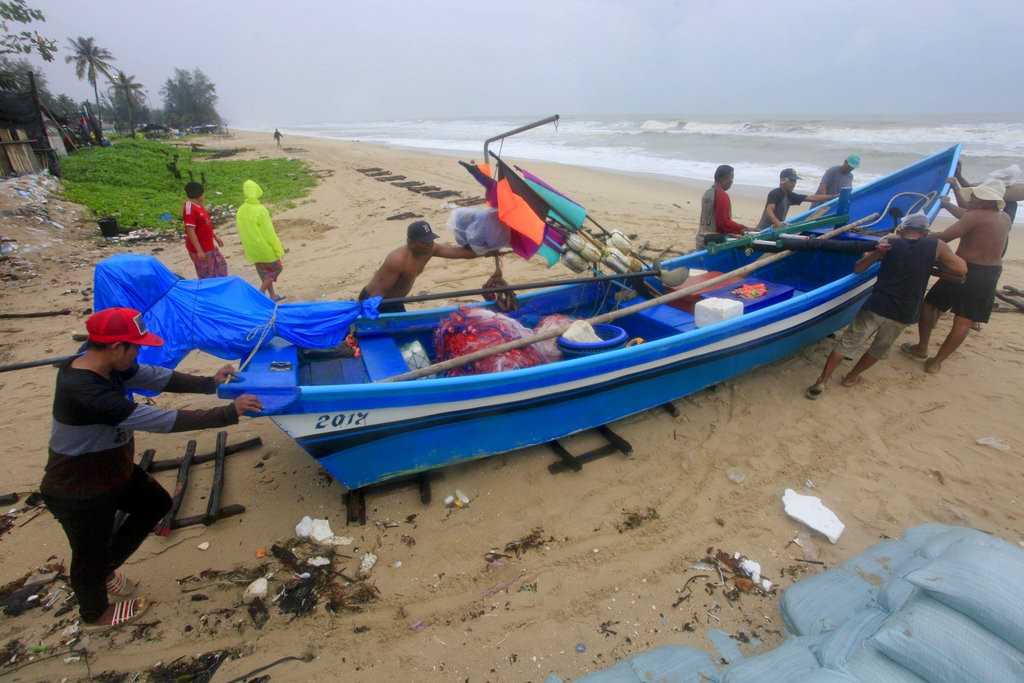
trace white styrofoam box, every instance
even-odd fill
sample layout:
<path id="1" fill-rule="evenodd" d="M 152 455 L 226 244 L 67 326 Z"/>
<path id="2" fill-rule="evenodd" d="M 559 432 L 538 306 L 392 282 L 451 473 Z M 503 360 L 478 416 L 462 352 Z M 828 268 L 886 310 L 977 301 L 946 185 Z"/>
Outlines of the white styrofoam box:
<path id="1" fill-rule="evenodd" d="M 694 319 L 697 327 L 702 327 L 741 316 L 744 310 L 743 304 L 737 300 L 722 298 L 710 298 L 698 301 L 694 307 Z"/>

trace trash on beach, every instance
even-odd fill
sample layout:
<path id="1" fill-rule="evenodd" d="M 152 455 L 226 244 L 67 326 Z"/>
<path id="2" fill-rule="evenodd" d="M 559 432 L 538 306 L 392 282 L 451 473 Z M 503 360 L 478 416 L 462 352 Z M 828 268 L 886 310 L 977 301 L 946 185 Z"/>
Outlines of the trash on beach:
<path id="1" fill-rule="evenodd" d="M 243 603 L 250 603 L 257 599 L 262 599 L 266 597 L 269 589 L 268 580 L 264 577 L 260 577 L 252 582 L 245 590 L 243 594 Z"/>
<path id="2" fill-rule="evenodd" d="M 378 558 L 375 554 L 367 552 L 362 557 L 358 572 L 360 576 L 368 576 L 377 562 Z"/>
<path id="3" fill-rule="evenodd" d="M 205 551 L 209 549 L 211 544 L 207 541 L 205 541 L 197 545 L 197 548 L 201 551 Z"/>
<path id="4" fill-rule="evenodd" d="M 727 470 L 726 475 L 731 482 L 739 484 L 745 481 L 746 476 L 739 468 L 732 467 Z"/>
<path id="5" fill-rule="evenodd" d="M 428 625 L 422 620 L 416 620 L 409 625 L 410 630 L 415 632 L 419 632 L 425 629 Z"/>
<path id="6" fill-rule="evenodd" d="M 289 613 L 299 616 L 307 614 L 313 610 L 318 600 L 315 578 L 310 577 L 300 580 L 291 586 L 285 587 L 277 602 L 282 613 Z"/>
<path id="7" fill-rule="evenodd" d="M 300 538 L 308 538 L 316 543 L 324 545 L 332 543 L 335 537 L 330 527 L 328 519 L 314 519 L 308 516 L 304 516 L 296 526 L 295 529 L 296 536 Z"/>
<path id="8" fill-rule="evenodd" d="M 649 507 L 642 511 L 638 510 L 622 510 L 623 519 L 615 525 L 617 530 L 622 533 L 628 530 L 636 529 L 648 521 L 659 519 L 658 511 L 653 507 Z"/>
<path id="9" fill-rule="evenodd" d="M 1002 451 L 1008 451 L 1012 448 L 1006 441 L 994 436 L 986 436 L 976 439 L 976 444 L 987 446 Z"/>
<path id="10" fill-rule="evenodd" d="M 518 557 L 523 554 L 526 550 L 542 547 L 547 543 L 554 541 L 554 537 L 544 538 L 544 531 L 542 527 L 535 527 L 530 533 L 519 539 L 507 543 L 504 548 L 505 553 L 511 553 Z"/>
<path id="11" fill-rule="evenodd" d="M 262 598 L 255 598 L 249 603 L 248 612 L 254 625 L 258 630 L 262 628 L 269 619 L 269 613 Z"/>
<path id="12" fill-rule="evenodd" d="M 825 535 L 833 544 L 837 543 L 844 530 L 845 526 L 833 512 L 823 504 L 818 497 L 798 494 L 793 489 L 786 489 L 783 498 L 785 512 L 791 517 L 805 524 L 812 529 Z"/>
<path id="13" fill-rule="evenodd" d="M 312 557 L 306 560 L 306 563 L 312 566 L 316 567 L 320 567 L 330 565 L 331 560 L 325 557 L 321 556 L 315 556 L 317 557 Z"/>

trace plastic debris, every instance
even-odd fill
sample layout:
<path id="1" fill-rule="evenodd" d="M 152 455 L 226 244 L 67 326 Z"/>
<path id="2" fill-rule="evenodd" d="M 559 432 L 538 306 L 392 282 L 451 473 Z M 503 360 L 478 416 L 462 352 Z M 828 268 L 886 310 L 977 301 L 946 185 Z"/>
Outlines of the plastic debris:
<path id="1" fill-rule="evenodd" d="M 333 544 L 334 535 L 327 519 L 314 519 L 305 515 L 295 527 L 296 536 L 300 538 L 308 538 L 316 543 L 324 545 Z"/>
<path id="2" fill-rule="evenodd" d="M 205 551 L 209 549 L 211 544 L 208 541 L 204 541 L 197 545 L 197 548 L 202 551 Z"/>
<path id="3" fill-rule="evenodd" d="M 575 651 L 578 653 L 584 653 L 588 650 L 587 649 L 586 645 L 583 643 L 578 643 L 575 647 Z"/>
<path id="4" fill-rule="evenodd" d="M 1009 444 L 1000 438 L 993 436 L 986 436 L 976 439 L 976 444 L 983 445 L 1002 451 L 1009 451 L 1011 448 Z"/>
<path id="5" fill-rule="evenodd" d="M 359 568 L 359 574 L 362 576 L 368 576 L 372 570 L 376 563 L 378 558 L 375 554 L 367 552 L 362 557 Z"/>
<path id="6" fill-rule="evenodd" d="M 249 584 L 243 594 L 243 603 L 250 603 L 257 599 L 262 599 L 266 597 L 269 589 L 268 580 L 264 577 L 260 577 Z"/>
<path id="7" fill-rule="evenodd" d="M 791 489 L 786 489 L 783 498 L 785 512 L 791 517 L 805 524 L 812 529 L 825 535 L 833 544 L 837 543 L 844 530 L 845 526 L 833 512 L 823 504 L 818 497 L 799 494 Z"/>
<path id="8" fill-rule="evenodd" d="M 331 562 L 328 558 L 322 556 L 310 557 L 306 562 L 310 565 L 316 567 L 328 566 Z"/>
<path id="9" fill-rule="evenodd" d="M 604 341 L 601 337 L 597 335 L 590 323 L 583 320 L 575 320 L 562 335 L 562 337 L 571 341 L 579 343 L 598 343 Z"/>
<path id="10" fill-rule="evenodd" d="M 726 475 L 728 479 L 734 483 L 738 484 L 745 481 L 746 475 L 742 471 L 737 468 L 732 467 L 727 470 Z"/>
<path id="11" fill-rule="evenodd" d="M 469 497 L 460 490 L 456 489 L 455 493 L 456 505 L 459 507 L 463 507 L 468 506 L 470 501 Z"/>
<path id="12" fill-rule="evenodd" d="M 449 495 L 445 497 L 443 502 L 444 506 L 449 508 L 454 507 L 455 499 L 454 495 Z"/>

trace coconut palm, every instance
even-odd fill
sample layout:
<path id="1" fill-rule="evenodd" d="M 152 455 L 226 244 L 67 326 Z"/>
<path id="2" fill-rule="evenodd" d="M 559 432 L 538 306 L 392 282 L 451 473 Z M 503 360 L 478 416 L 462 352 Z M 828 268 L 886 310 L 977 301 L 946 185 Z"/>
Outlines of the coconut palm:
<path id="1" fill-rule="evenodd" d="M 102 121 L 100 117 L 97 79 L 98 73 L 111 80 L 111 69 L 110 62 L 116 60 L 107 49 L 96 46 L 94 37 L 80 37 L 76 39 L 68 39 L 69 46 L 73 54 L 66 56 L 65 62 L 74 64 L 76 76 L 79 80 L 86 79 L 93 86 L 96 103 L 96 113 L 99 124 L 102 130 Z"/>
<path id="2" fill-rule="evenodd" d="M 130 133 L 133 138 L 135 133 L 134 126 L 134 117 L 135 107 L 141 104 L 145 97 L 144 86 L 136 81 L 134 76 L 125 74 L 125 72 L 119 70 L 116 77 L 112 81 L 111 89 L 113 93 L 124 98 L 128 109 Z"/>

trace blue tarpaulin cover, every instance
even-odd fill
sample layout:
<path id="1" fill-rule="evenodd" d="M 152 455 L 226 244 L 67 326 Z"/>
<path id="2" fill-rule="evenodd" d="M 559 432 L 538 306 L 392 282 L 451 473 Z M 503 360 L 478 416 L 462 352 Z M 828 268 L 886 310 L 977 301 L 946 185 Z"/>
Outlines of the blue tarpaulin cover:
<path id="1" fill-rule="evenodd" d="M 98 311 L 113 307 L 130 307 L 141 311 L 147 327 L 166 341 L 163 347 L 142 347 L 139 362 L 174 368 L 190 351 L 197 349 L 227 360 L 245 358 L 263 336 L 266 342 L 276 335 L 302 348 L 330 348 L 342 343 L 351 325 L 358 317 L 377 318 L 378 297 L 361 302 L 341 301 L 276 304 L 238 276 L 192 280 L 181 278 L 153 256 L 122 254 L 98 262 L 94 274 L 94 309 Z M 264 329 L 272 320 L 274 324 L 265 336 Z"/>

